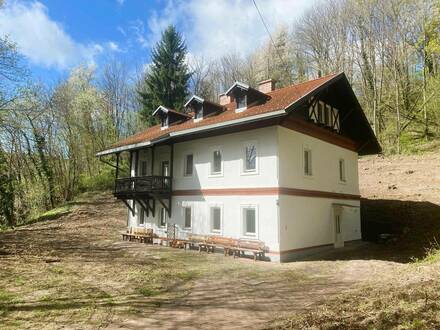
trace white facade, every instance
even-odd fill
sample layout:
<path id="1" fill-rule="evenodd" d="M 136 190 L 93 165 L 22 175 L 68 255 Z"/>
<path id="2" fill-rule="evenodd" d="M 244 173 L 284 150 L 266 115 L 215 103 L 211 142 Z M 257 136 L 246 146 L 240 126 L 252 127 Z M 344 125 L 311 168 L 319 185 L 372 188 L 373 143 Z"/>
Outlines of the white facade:
<path id="1" fill-rule="evenodd" d="M 241 132 L 178 143 L 174 144 L 172 215 L 170 223 L 177 224 L 181 235 L 188 233 L 222 235 L 235 238 L 257 239 L 264 242 L 271 252 L 267 255 L 274 260 L 286 260 L 311 248 L 340 245 L 345 241 L 361 239 L 359 198 L 350 199 L 347 195 L 359 195 L 357 164 L 357 153 L 280 126 L 272 126 Z M 162 175 L 163 162 L 170 161 L 170 146 L 155 147 L 154 170 L 152 174 L 152 148 L 140 151 L 137 170 L 132 169 L 132 175 Z M 133 227 L 150 227 L 160 236 L 166 236 L 165 227 L 160 226 L 161 206 L 156 202 L 156 216 L 140 219 L 141 207 L 135 207 L 135 217 L 129 212 L 128 226 Z M 185 175 L 186 155 L 192 155 L 192 175 Z M 246 170 L 246 151 L 250 160 L 256 154 L 255 163 L 248 161 L 252 170 Z M 221 155 L 221 166 L 216 168 L 214 153 L 218 156 L 219 151 Z M 190 212 L 191 228 L 185 228 L 185 216 Z M 311 175 L 306 174 L 304 157 L 308 157 L 307 164 Z M 213 212 L 220 212 L 220 228 L 218 228 L 218 214 Z M 246 227 L 245 216 L 251 219 Z"/>

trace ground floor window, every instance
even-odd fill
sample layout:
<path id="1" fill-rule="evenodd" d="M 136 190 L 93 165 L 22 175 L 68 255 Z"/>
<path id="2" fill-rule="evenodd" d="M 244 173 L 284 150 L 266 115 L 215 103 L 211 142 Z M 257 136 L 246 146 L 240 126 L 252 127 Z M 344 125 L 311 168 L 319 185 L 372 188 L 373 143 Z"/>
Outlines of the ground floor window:
<path id="1" fill-rule="evenodd" d="M 219 233 L 221 230 L 221 208 L 218 206 L 215 206 L 211 207 L 211 231 L 214 232 Z"/>
<path id="2" fill-rule="evenodd" d="M 188 228 L 187 229 L 191 228 L 192 222 L 192 211 L 191 207 L 184 207 L 184 228 Z"/>
<path id="3" fill-rule="evenodd" d="M 165 227 L 167 222 L 167 210 L 165 208 L 161 208 L 160 210 L 159 219 L 159 226 L 161 227 Z"/>
<path id="4" fill-rule="evenodd" d="M 340 217 L 338 214 L 336 217 L 336 226 L 335 224 L 336 230 L 336 234 L 340 234 L 341 232 L 341 228 Z"/>
<path id="5" fill-rule="evenodd" d="M 257 232 L 256 206 L 247 206 L 242 208 L 243 216 L 243 234 L 247 236 L 256 236 Z"/>
<path id="6" fill-rule="evenodd" d="M 139 223 L 140 225 L 145 223 L 145 212 L 143 208 L 141 207 L 140 206 L 139 219 Z"/>

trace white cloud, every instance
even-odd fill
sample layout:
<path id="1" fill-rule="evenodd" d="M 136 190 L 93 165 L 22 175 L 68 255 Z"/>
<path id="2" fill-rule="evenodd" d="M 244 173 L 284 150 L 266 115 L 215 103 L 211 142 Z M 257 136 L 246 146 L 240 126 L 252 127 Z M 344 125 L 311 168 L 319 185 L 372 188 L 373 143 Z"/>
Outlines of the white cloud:
<path id="1" fill-rule="evenodd" d="M 0 11 L 0 35 L 5 34 L 10 36 L 12 40 L 16 42 L 21 53 L 28 58 L 31 63 L 50 68 L 65 69 L 82 62 L 93 64 L 96 56 L 104 51 L 104 47 L 102 45 L 95 43 L 86 44 L 74 41 L 64 30 L 60 23 L 54 21 L 49 17 L 47 8 L 41 2 L 29 2 L 9 1 Z"/>
<path id="2" fill-rule="evenodd" d="M 233 52 L 243 55 L 247 55 L 264 42 L 268 40 L 268 35 L 251 0 L 225 0 L 221 1 L 215 0 L 168 0 L 164 9 L 159 12 L 154 12 L 147 20 L 148 31 L 144 31 L 144 26 L 138 30 L 138 40 L 144 47 L 151 46 L 160 39 L 160 34 L 167 25 L 171 23 L 178 25 L 186 40 L 190 51 L 196 55 L 209 59 L 216 58 L 225 54 Z M 280 24 L 291 25 L 304 9 L 312 4 L 314 0 L 255 0 L 271 32 L 274 32 Z"/>
<path id="3" fill-rule="evenodd" d="M 116 0 L 117 4 L 121 6 L 124 4 L 125 0 Z"/>
<path id="4" fill-rule="evenodd" d="M 117 43 L 113 41 L 108 41 L 106 45 L 109 50 L 116 52 L 120 52 L 122 51 Z"/>

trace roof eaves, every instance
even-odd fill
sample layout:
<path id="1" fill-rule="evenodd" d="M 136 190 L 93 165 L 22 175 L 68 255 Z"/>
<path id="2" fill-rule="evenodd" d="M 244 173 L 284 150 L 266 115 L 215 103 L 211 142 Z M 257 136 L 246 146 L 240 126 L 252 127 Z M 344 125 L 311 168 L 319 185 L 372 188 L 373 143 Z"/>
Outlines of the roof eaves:
<path id="1" fill-rule="evenodd" d="M 203 103 L 205 100 L 203 98 L 196 96 L 198 95 L 193 95 L 184 105 L 184 107 L 186 107 L 194 100 L 195 100 L 200 103 Z"/>
<path id="2" fill-rule="evenodd" d="M 161 105 L 152 113 L 153 116 L 157 115 L 156 114 L 159 110 L 164 112 L 167 113 L 168 113 L 169 109 Z"/>
<path id="3" fill-rule="evenodd" d="M 236 81 L 225 93 L 225 95 L 229 95 L 229 94 L 235 87 L 239 87 L 245 90 L 248 90 L 249 89 L 249 85 L 247 85 L 243 83 Z"/>

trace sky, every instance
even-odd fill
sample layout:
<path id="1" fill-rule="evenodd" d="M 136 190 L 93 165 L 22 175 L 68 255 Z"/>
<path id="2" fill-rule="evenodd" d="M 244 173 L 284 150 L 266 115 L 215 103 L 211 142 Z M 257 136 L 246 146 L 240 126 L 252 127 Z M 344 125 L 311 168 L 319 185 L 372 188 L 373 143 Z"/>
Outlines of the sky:
<path id="1" fill-rule="evenodd" d="M 142 67 L 150 62 L 150 51 L 159 39 L 164 28 L 170 24 L 174 24 L 183 36 L 187 44 L 189 57 L 201 57 L 208 61 L 222 56 L 229 52 L 247 55 L 268 40 L 268 35 L 251 0 L 37 0 L 5 0 L 5 4 L 0 10 L 0 35 L 8 35 L 17 45 L 34 79 L 49 82 L 54 82 L 68 75 L 70 70 L 79 64 L 92 65 L 99 70 L 107 60 L 116 59 L 122 61 L 133 68 Z M 280 24 L 290 25 L 316 0 L 255 0 L 272 34 Z"/>

